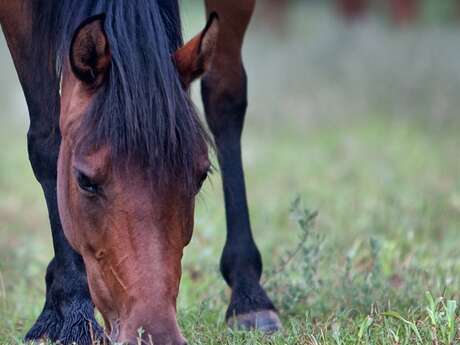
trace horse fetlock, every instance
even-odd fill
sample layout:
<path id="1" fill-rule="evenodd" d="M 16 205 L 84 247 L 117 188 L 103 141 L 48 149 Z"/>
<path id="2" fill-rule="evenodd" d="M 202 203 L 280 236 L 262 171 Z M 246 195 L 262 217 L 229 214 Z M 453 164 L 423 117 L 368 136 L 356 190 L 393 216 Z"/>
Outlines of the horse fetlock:
<path id="1" fill-rule="evenodd" d="M 244 279 L 242 280 L 236 281 L 232 287 L 232 291 L 231 300 L 226 315 L 227 320 L 235 316 L 247 314 L 263 310 L 271 310 L 275 311 L 276 309 L 265 291 L 257 280 Z"/>
<path id="2" fill-rule="evenodd" d="M 45 338 L 63 345 L 77 344 L 82 345 L 91 345 L 97 340 L 101 339 L 103 334 L 102 328 L 99 326 L 94 317 L 94 308 L 91 300 L 74 300 L 66 304 L 51 301 L 47 301 L 43 310 L 36 322 L 25 337 L 26 341 L 40 340 Z"/>
<path id="3" fill-rule="evenodd" d="M 94 306 L 90 298 L 85 276 L 80 272 L 76 270 L 69 270 L 69 266 L 60 265 L 58 261 L 54 258 L 50 263 L 47 270 L 46 279 L 46 286 L 47 290 L 45 306 L 42 312 L 33 326 L 27 334 L 25 338 L 29 341 L 46 338 L 54 342 L 58 342 L 64 345 L 76 343 L 80 345 L 91 345 L 93 341 L 101 338 L 103 333 L 102 329 L 97 323 L 94 316 Z"/>
<path id="4" fill-rule="evenodd" d="M 262 259 L 260 253 L 255 245 L 251 245 L 247 242 L 244 246 L 244 252 L 239 251 L 234 248 L 235 247 L 233 243 L 226 245 L 223 252 L 220 263 L 220 269 L 222 274 L 228 285 L 232 287 L 240 285 L 244 285 L 244 282 L 253 282 L 258 283 L 262 273 Z"/>

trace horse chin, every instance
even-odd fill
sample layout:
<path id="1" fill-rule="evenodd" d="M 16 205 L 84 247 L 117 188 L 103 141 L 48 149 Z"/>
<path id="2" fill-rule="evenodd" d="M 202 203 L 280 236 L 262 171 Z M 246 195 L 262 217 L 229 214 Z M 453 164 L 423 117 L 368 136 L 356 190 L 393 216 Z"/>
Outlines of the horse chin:
<path id="1" fill-rule="evenodd" d="M 123 344 L 136 345 L 141 343 L 144 344 L 166 345 L 187 345 L 187 341 L 181 336 L 173 338 L 169 335 L 164 335 L 158 334 L 154 336 L 143 336 L 139 335 L 136 337 L 130 336 L 132 337 L 127 337 L 121 336 L 117 339 L 112 341 L 117 344 Z M 139 333 L 142 333 L 142 330 L 139 330 Z"/>
<path id="2" fill-rule="evenodd" d="M 87 258 L 85 262 L 87 266 L 88 279 L 91 295 L 96 307 L 100 312 L 105 322 L 105 327 L 110 340 L 117 344 L 144 344 L 167 345 L 186 344 L 178 325 L 176 315 L 176 302 L 178 287 L 178 282 L 175 278 L 176 283 L 167 286 L 157 285 L 163 279 L 155 279 L 147 273 L 142 281 L 132 277 L 128 280 L 132 282 L 137 280 L 140 284 L 129 286 L 122 279 L 126 271 L 115 272 L 113 266 L 100 266 L 93 261 Z M 119 277 L 114 280 L 102 278 L 115 277 Z M 154 267 L 149 271 L 155 271 L 159 267 Z M 130 264 L 131 269 L 136 265 Z"/>
<path id="3" fill-rule="evenodd" d="M 150 326 L 138 326 L 142 324 L 132 320 L 126 320 L 116 323 L 116 326 L 112 327 L 111 340 L 116 343 L 129 344 L 135 345 L 141 343 L 160 345 L 186 345 L 187 343 L 180 331 L 176 320 L 175 316 L 166 320 L 162 320 L 158 323 L 151 324 Z"/>

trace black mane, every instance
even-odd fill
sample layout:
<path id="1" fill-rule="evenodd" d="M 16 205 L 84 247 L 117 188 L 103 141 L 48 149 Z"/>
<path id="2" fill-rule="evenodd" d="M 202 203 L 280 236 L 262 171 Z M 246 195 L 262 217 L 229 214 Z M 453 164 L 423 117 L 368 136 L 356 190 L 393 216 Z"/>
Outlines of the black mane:
<path id="1" fill-rule="evenodd" d="M 173 182 L 179 177 L 188 188 L 193 188 L 193 180 L 197 156 L 207 139 L 188 94 L 183 90 L 170 55 L 182 44 L 180 16 L 177 0 L 37 0 L 35 3 L 37 16 L 34 20 L 34 29 L 36 50 L 56 68 L 55 72 L 59 77 L 68 58 L 69 46 L 75 29 L 90 16 L 105 13 L 105 28 L 112 54 L 112 63 L 107 81 L 95 98 L 90 111 L 86 115 L 83 125 L 88 134 L 87 141 L 95 145 L 110 144 L 115 165 L 133 159 L 158 177 L 161 182 Z"/>

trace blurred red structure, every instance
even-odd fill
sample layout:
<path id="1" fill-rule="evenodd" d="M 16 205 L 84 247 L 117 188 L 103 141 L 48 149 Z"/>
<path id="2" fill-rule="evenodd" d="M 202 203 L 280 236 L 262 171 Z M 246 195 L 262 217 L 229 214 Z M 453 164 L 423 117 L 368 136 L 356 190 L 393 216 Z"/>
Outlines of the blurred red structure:
<path id="1" fill-rule="evenodd" d="M 419 11 L 420 0 L 337 0 L 337 7 L 341 15 L 348 20 L 353 20 L 366 15 L 372 4 L 378 4 L 388 8 L 391 18 L 397 25 L 404 25 L 412 22 L 417 19 Z M 460 9 L 460 0 L 458 0 L 459 4 Z"/>
<path id="2" fill-rule="evenodd" d="M 391 8 L 392 18 L 396 24 L 400 25 L 404 25 L 412 22 L 416 20 L 419 10 L 419 0 L 391 0 L 390 3 Z"/>
<path id="3" fill-rule="evenodd" d="M 289 6 L 289 0 L 265 0 L 264 2 L 260 1 L 259 3 L 261 7 L 261 12 L 264 18 L 264 21 L 270 25 L 275 31 L 282 32 L 286 24 L 288 14 Z"/>
<path id="4" fill-rule="evenodd" d="M 343 17 L 349 20 L 353 20 L 357 18 L 362 17 L 367 11 L 369 7 L 369 0 L 338 0 L 338 9 Z"/>
<path id="5" fill-rule="evenodd" d="M 366 16 L 371 9 L 383 9 L 390 18 L 393 23 L 399 26 L 404 26 L 415 22 L 418 18 L 422 11 L 423 0 L 335 0 L 336 8 L 340 16 L 350 21 Z M 266 0 L 259 2 L 264 19 L 271 27 L 277 31 L 281 31 L 286 24 L 289 7 L 292 3 L 288 0 Z M 456 17 L 460 19 L 460 0 L 456 0 Z M 441 2 L 446 0 L 437 0 Z"/>

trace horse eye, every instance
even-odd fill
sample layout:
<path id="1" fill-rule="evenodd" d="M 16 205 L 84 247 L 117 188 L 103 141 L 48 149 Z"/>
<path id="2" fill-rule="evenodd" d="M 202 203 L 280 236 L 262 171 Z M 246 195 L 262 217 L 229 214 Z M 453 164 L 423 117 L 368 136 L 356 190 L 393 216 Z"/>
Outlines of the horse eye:
<path id="1" fill-rule="evenodd" d="M 91 194 L 96 194 L 99 192 L 100 188 L 98 184 L 94 182 L 87 176 L 83 173 L 78 171 L 77 174 L 77 182 L 80 188 L 84 191 Z"/>

